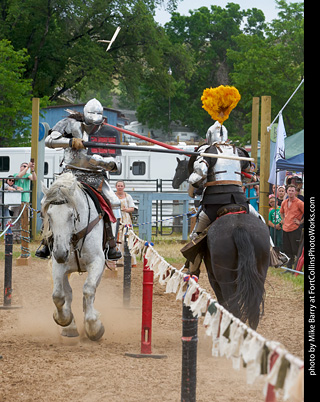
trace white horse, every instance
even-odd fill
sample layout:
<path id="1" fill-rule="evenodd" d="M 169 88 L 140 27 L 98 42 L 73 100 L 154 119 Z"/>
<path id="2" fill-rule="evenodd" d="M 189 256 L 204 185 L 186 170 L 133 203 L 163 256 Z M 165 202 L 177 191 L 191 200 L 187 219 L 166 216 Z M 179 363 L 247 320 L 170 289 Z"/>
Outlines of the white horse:
<path id="1" fill-rule="evenodd" d="M 43 235 L 45 239 L 52 238 L 53 242 L 52 250 L 53 300 L 56 307 L 53 316 L 56 323 L 63 327 L 62 336 L 79 336 L 71 308 L 72 298 L 72 291 L 69 281 L 69 275 L 74 272 L 82 272 L 86 271 L 88 275 L 83 287 L 84 328 L 88 338 L 95 341 L 101 338 L 104 333 L 104 327 L 99 318 L 99 314 L 94 308 L 95 293 L 104 271 L 105 259 L 103 247 L 103 231 L 104 225 L 102 217 L 98 212 L 91 198 L 82 190 L 82 186 L 71 173 L 64 173 L 53 183 L 49 189 L 43 185 L 42 214 L 44 218 L 44 224 Z"/>

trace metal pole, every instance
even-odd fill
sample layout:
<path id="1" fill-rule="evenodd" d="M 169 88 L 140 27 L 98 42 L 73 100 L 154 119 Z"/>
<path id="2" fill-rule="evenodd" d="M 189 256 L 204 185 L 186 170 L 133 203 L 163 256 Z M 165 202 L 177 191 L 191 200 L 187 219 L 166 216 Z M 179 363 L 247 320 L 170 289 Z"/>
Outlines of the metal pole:
<path id="1" fill-rule="evenodd" d="M 127 241 L 128 236 L 127 231 L 124 236 L 124 269 L 123 290 L 123 303 L 125 307 L 129 307 L 130 305 L 131 291 L 131 256 Z"/>
<path id="2" fill-rule="evenodd" d="M 9 228 L 5 235 L 5 262 L 4 285 L 4 301 L 3 305 L 6 306 L 11 306 L 12 286 L 12 262 L 13 240 L 13 236 L 11 228 L 9 226 Z"/>
<path id="3" fill-rule="evenodd" d="M 13 241 L 13 235 L 10 225 L 5 235 L 5 261 L 4 284 L 4 299 L 3 306 L 0 306 L 0 310 L 20 309 L 22 306 L 11 306 L 12 296 L 12 263 Z"/>
<path id="4" fill-rule="evenodd" d="M 197 332 L 198 328 L 198 318 L 193 316 L 191 309 L 183 303 L 182 318 L 182 365 L 181 388 L 181 402 L 195 402 L 196 400 L 197 362 L 197 350 L 198 336 Z"/>

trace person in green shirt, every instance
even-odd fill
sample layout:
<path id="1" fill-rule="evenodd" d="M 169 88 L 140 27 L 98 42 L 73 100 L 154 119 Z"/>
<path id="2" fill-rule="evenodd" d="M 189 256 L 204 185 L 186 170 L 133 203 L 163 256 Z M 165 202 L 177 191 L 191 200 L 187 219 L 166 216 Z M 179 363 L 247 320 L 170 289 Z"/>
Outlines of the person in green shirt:
<path id="1" fill-rule="evenodd" d="M 31 162 L 25 162 L 20 165 L 20 172 L 14 174 L 14 177 L 17 178 L 15 182 L 16 182 L 16 185 L 22 187 L 24 192 L 25 191 L 30 191 L 30 183 L 29 180 L 35 181 L 37 178 L 35 171 L 35 166 L 34 162 L 29 161 Z M 27 192 L 26 193 L 22 193 L 21 200 L 23 202 L 30 202 L 30 194 L 31 193 Z M 29 167 L 32 171 L 28 173 Z M 24 180 L 26 179 L 30 179 L 28 180 Z"/>
<path id="2" fill-rule="evenodd" d="M 272 193 L 269 197 L 269 203 L 270 207 L 268 219 L 268 225 L 270 228 L 270 235 L 274 243 L 275 247 L 279 247 L 280 250 L 282 250 L 283 241 L 282 220 L 280 213 L 280 206 L 275 207 L 275 197 Z"/>
<path id="3" fill-rule="evenodd" d="M 35 181 L 37 178 L 35 171 L 35 166 L 34 162 L 30 161 L 31 162 L 25 162 L 20 165 L 20 169 L 19 173 L 15 173 L 13 176 L 15 177 L 15 184 L 23 189 L 21 196 L 21 202 L 30 203 L 30 181 Z M 13 221 L 19 215 L 20 211 L 20 206 L 11 206 L 10 209 L 13 214 Z M 20 232 L 14 232 L 13 240 L 16 240 L 19 244 L 20 240 Z M 20 219 L 13 227 L 13 229 L 20 229 Z M 25 194 L 24 191 L 28 191 Z M 30 172 L 28 173 L 29 168 Z"/>

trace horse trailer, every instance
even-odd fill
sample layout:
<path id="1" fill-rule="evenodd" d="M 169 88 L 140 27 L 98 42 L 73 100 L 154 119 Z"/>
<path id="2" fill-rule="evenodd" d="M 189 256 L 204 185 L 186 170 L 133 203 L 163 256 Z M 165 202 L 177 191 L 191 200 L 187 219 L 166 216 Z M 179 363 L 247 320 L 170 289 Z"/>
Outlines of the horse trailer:
<path id="1" fill-rule="evenodd" d="M 126 187 L 126 191 L 130 192 L 139 191 L 150 191 L 159 192 L 164 191 L 168 192 L 187 191 L 185 183 L 177 190 L 172 189 L 172 179 L 174 176 L 177 165 L 177 155 L 180 159 L 184 156 L 167 153 L 169 154 L 141 151 L 137 151 L 121 150 L 121 156 L 116 156 L 121 162 L 121 171 L 110 173 L 110 182 L 113 187 L 118 179 L 125 181 Z M 19 172 L 21 163 L 30 161 L 31 151 L 31 147 L 7 147 L 5 148 L 0 148 L 0 177 L 5 178 Z M 61 164 L 63 160 L 63 149 L 53 149 L 45 148 L 44 169 L 44 180 L 47 185 L 50 185 L 55 175 L 61 172 L 62 168 Z M 192 151 L 194 150 L 194 146 L 179 143 L 176 148 Z M 164 148 L 156 146 L 152 147 L 162 149 Z"/>
<path id="2" fill-rule="evenodd" d="M 177 156 L 180 160 L 185 157 L 180 155 L 138 151 L 122 150 L 121 155 L 116 157 L 121 161 L 121 171 L 110 174 L 110 183 L 114 191 L 117 180 L 124 180 L 127 192 L 132 195 L 137 205 L 139 204 L 139 199 L 134 197 L 134 193 L 161 192 L 172 193 L 187 192 L 187 182 L 182 183 L 178 189 L 173 189 L 172 182 L 177 164 Z M 21 164 L 30 160 L 31 154 L 31 147 L 8 147 L 6 148 L 0 148 L 0 175 L 1 187 L 5 178 L 19 172 Z M 182 217 L 175 221 L 167 220 L 170 217 L 180 215 L 183 211 L 183 206 L 181 202 L 164 201 L 153 201 L 152 206 L 152 211 L 153 221 L 164 220 L 160 227 L 176 225 L 182 228 Z M 43 180 L 47 187 L 51 185 L 56 175 L 62 171 L 63 149 L 53 149 L 45 148 L 44 167 L 44 173 Z M 177 148 L 194 151 L 194 146 L 182 144 L 178 144 Z M 43 197 L 40 193 L 38 201 Z M 137 217 L 135 212 L 134 217 L 136 222 Z"/>

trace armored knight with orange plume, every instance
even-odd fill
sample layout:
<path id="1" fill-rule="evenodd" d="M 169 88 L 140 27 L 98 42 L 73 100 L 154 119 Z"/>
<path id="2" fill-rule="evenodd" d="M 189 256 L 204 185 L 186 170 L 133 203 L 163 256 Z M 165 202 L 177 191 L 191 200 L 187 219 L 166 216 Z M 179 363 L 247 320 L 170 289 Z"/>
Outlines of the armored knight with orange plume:
<path id="1" fill-rule="evenodd" d="M 238 211 L 249 212 L 249 206 L 248 201 L 242 189 L 242 172 L 250 170 L 250 162 L 235 159 L 213 158 L 207 158 L 203 156 L 191 157 L 189 163 L 189 171 L 190 175 L 188 180 L 190 185 L 196 188 L 203 187 L 202 197 L 200 202 L 201 206 L 198 212 L 197 221 L 194 229 L 190 236 L 191 240 L 195 241 L 201 232 L 221 214 L 227 211 Z M 205 89 L 201 98 L 203 105 L 202 107 L 207 111 L 215 122 L 208 130 L 206 134 L 206 143 L 200 146 L 197 151 L 201 153 L 206 153 L 249 157 L 248 153 L 242 148 L 236 147 L 229 142 L 227 129 L 223 126 L 223 122 L 228 119 L 230 113 L 238 103 L 241 98 L 238 90 L 235 87 L 222 85 L 216 88 L 209 88 Z M 200 264 L 195 264 L 191 272 L 197 274 Z"/>

